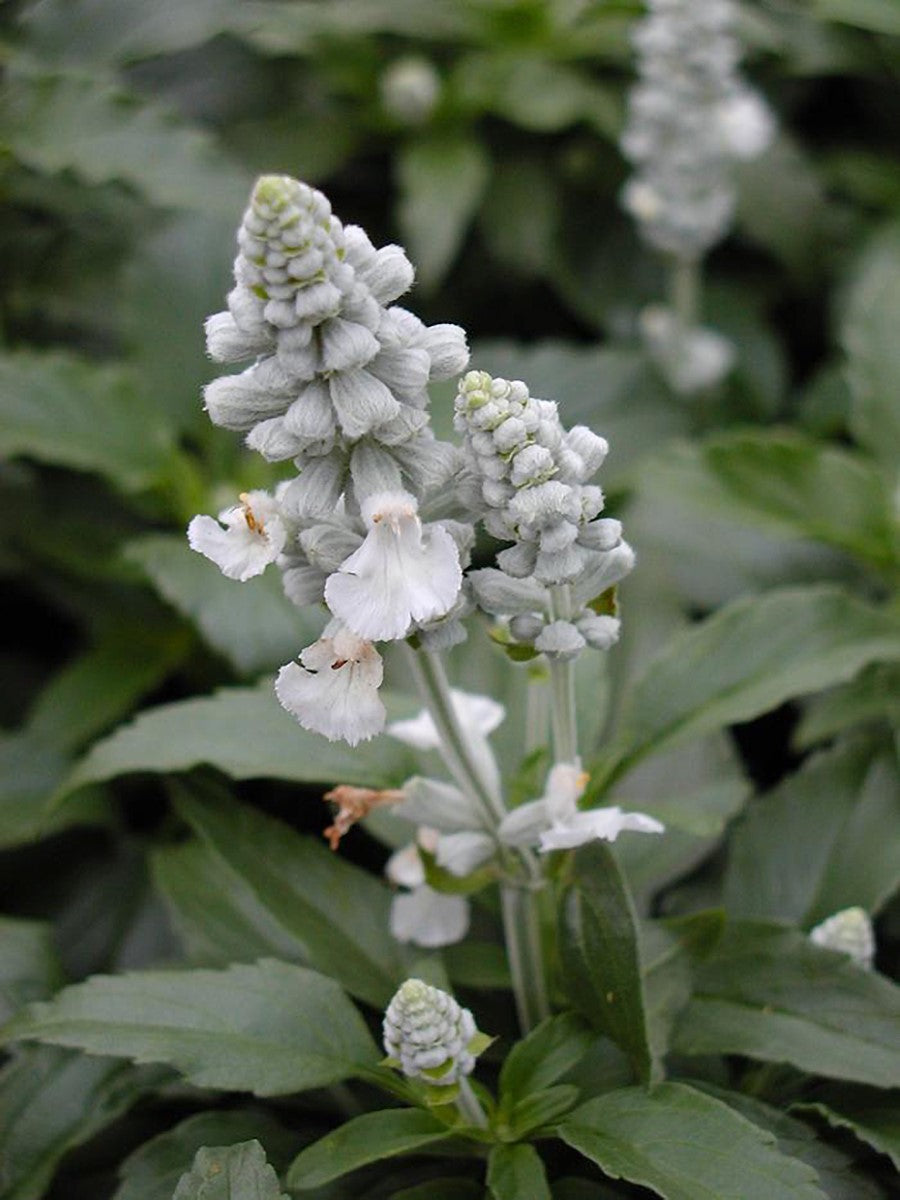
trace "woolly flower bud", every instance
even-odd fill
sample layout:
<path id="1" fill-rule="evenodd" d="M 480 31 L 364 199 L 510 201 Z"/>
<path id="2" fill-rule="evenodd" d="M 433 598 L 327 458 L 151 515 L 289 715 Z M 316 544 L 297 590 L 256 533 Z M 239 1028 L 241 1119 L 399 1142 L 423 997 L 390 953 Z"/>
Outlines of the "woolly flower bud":
<path id="1" fill-rule="evenodd" d="M 847 954 L 858 966 L 870 970 L 873 965 L 875 946 L 872 922 L 865 910 L 860 907 L 854 906 L 837 912 L 810 930 L 809 938 L 817 945 Z"/>
<path id="2" fill-rule="evenodd" d="M 384 1047 L 389 1058 L 410 1078 L 420 1078 L 432 1085 L 450 1085 L 458 1082 L 473 1070 L 476 1055 L 469 1048 L 479 1035 L 473 1015 L 446 992 L 413 978 L 403 983 L 389 1004 L 383 1022 Z"/>
<path id="3" fill-rule="evenodd" d="M 330 203 L 321 192 L 288 176 L 267 175 L 260 178 L 255 187 L 238 235 L 241 253 L 236 264 L 237 281 L 265 303 L 263 315 L 270 324 L 280 328 L 291 327 L 313 312 L 322 315 L 337 307 L 342 291 L 352 283 L 354 273 L 344 262 L 344 242 L 342 224 L 332 216 Z"/>

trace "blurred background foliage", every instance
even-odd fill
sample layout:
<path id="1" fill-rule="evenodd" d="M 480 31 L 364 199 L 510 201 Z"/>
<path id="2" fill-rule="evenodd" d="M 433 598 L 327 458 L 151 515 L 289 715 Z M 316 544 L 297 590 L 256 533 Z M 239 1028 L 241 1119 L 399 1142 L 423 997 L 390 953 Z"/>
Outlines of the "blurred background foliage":
<path id="1" fill-rule="evenodd" d="M 605 682 L 584 681 L 594 732 L 615 726 L 620 700 L 656 653 L 691 622 L 741 597 L 791 585 L 834 585 L 837 596 L 895 607 L 900 564 L 896 492 L 900 442 L 900 159 L 900 10 L 894 0 L 760 0 L 740 5 L 746 72 L 777 113 L 781 134 L 764 157 L 742 168 L 737 226 L 708 262 L 704 318 L 738 344 L 738 367 L 716 392 L 691 401 L 671 393 L 643 354 L 636 315 L 666 289 L 660 260 L 640 244 L 617 199 L 628 169 L 617 147 L 633 65 L 628 33 L 642 6 L 628 0 L 21 0 L 1 8 L 0 197 L 0 456 L 0 567 L 4 581 L 0 762 L 0 910 L 17 917 L 54 918 L 69 975 L 144 963 L 173 952 L 144 851 L 172 835 L 165 776 L 208 761 L 233 777 L 242 799 L 314 831 L 328 821 L 324 805 L 296 802 L 314 781 L 393 782 L 410 768 L 404 750 L 386 744 L 355 760 L 278 723 L 266 680 L 307 641 L 312 628 L 268 575 L 237 588 L 185 547 L 184 526 L 193 513 L 217 511 L 238 491 L 272 482 L 272 469 L 206 420 L 199 393 L 212 371 L 203 354 L 202 322 L 228 290 L 237 221 L 257 172 L 286 172 L 322 187 L 341 218 L 406 247 L 419 275 L 408 304 L 426 321 L 455 321 L 469 330 L 475 366 L 529 382 L 532 392 L 558 400 L 566 423 L 589 422 L 613 447 L 603 480 L 640 562 L 623 591 L 625 637 Z M 645 903 L 678 879 L 669 910 L 721 893 L 722 857 L 692 877 L 744 800 L 746 779 L 768 788 L 818 747 L 863 724 L 879 755 L 897 712 L 896 641 L 852 660 L 869 671 L 801 706 L 781 702 L 854 674 L 848 666 L 770 691 L 679 757 L 642 765 L 627 781 L 633 798 L 721 786 L 697 806 L 692 836 L 668 845 L 665 860 L 628 863 Z M 483 684 L 497 667 L 480 644 L 463 652 L 458 676 Z M 895 960 L 900 918 L 896 905 L 881 919 L 884 964 Z M 357 831 L 349 855 L 373 863 L 381 853 Z M 448 430 L 451 391 L 435 394 L 435 425 Z M 167 705 L 110 740 L 100 740 L 138 711 Z M 813 609 L 793 612 L 799 634 L 822 613 L 821 591 Z M 893 892 L 889 862 L 878 876 L 878 904 Z M 177 864 L 170 858 L 165 895 L 175 904 Z M 228 713 L 205 696 L 227 686 Z"/>

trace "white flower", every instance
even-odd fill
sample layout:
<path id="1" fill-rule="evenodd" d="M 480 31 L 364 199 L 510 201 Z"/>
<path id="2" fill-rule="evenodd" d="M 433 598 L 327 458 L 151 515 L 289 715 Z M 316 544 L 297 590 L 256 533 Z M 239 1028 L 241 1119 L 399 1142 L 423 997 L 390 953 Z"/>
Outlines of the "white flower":
<path id="1" fill-rule="evenodd" d="M 472 732 L 485 736 L 494 731 L 505 719 L 506 713 L 504 706 L 492 698 L 451 688 L 451 698 L 456 717 L 462 731 L 468 737 Z M 422 751 L 440 748 L 440 737 L 430 713 L 424 709 L 414 718 L 396 721 L 388 724 L 386 732 L 398 740 Z"/>
<path id="2" fill-rule="evenodd" d="M 275 560 L 283 550 L 287 540 L 287 532 L 278 502 L 264 491 L 254 491 L 240 495 L 241 504 L 222 511 L 217 520 L 207 515 L 194 516 L 188 527 L 188 538 L 191 548 L 213 561 L 227 577 L 243 582 L 263 572 L 267 565 Z"/>
<path id="3" fill-rule="evenodd" d="M 722 104 L 718 111 L 719 132 L 726 150 L 740 160 L 750 160 L 762 154 L 772 142 L 775 132 L 775 123 L 770 110 L 758 94 L 753 91 L 743 89 Z"/>
<path id="4" fill-rule="evenodd" d="M 520 806 L 507 815 L 499 829 L 500 840 L 509 845 L 522 846 L 537 843 L 541 852 L 571 849 L 596 839 L 615 841 L 620 833 L 627 830 L 660 834 L 665 828 L 658 820 L 644 814 L 624 812 L 617 806 L 581 811 L 576 806 L 589 777 L 581 769 L 580 763 L 557 763 L 549 772 L 544 797 Z"/>
<path id="5" fill-rule="evenodd" d="M 414 623 L 432 620 L 445 614 L 455 603 L 462 581 L 458 549 L 450 534 L 438 524 L 423 527 L 417 513 L 417 500 L 405 491 L 371 495 L 362 504 L 362 517 L 369 531 L 362 545 L 328 579 L 325 589 L 326 602 L 333 613 L 359 636 L 372 640 L 395 640 L 405 637 Z"/>
<path id="6" fill-rule="evenodd" d="M 425 883 L 425 869 L 419 850 L 419 845 L 433 853 L 438 846 L 438 836 L 434 830 L 422 826 L 417 833 L 417 842 L 410 843 L 393 854 L 386 865 L 385 874 L 394 885 L 410 889 L 393 897 L 390 915 L 390 928 L 392 936 L 400 943 L 411 943 L 428 948 L 435 948 L 456 943 L 464 938 L 469 928 L 469 903 L 463 896 L 449 895 L 436 891 Z"/>
<path id="7" fill-rule="evenodd" d="M 357 636 L 337 621 L 331 621 L 321 639 L 302 651 L 300 658 L 301 666 L 292 662 L 280 669 L 275 687 L 279 702 L 307 729 L 322 734 L 330 740 L 344 740 L 352 746 L 381 732 L 387 713 L 377 692 L 383 677 L 382 658 L 371 643 Z"/>
<path id="8" fill-rule="evenodd" d="M 820 946 L 847 954 L 859 966 L 865 969 L 872 969 L 875 950 L 874 934 L 871 920 L 867 912 L 858 905 L 840 911 L 832 915 L 813 928 L 809 934 L 810 940 Z"/>
<path id="9" fill-rule="evenodd" d="M 390 914 L 390 932 L 399 943 L 410 943 L 427 948 L 437 948 L 457 943 L 465 937 L 469 927 L 470 913 L 468 901 L 463 896 L 443 894 L 424 884 L 411 891 L 399 894 L 393 897 Z"/>

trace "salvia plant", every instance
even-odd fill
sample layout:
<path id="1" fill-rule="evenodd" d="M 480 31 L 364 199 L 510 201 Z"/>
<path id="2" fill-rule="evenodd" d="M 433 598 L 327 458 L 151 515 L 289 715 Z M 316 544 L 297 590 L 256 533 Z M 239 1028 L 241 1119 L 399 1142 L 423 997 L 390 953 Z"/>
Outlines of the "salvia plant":
<path id="1" fill-rule="evenodd" d="M 888 1200 L 900 1179 L 900 765 L 899 188 L 882 160 L 900 114 L 888 88 L 900 27 L 888 5 L 655 1 L 609 5 L 511 0 L 173 5 L 41 0 L 3 16 L 8 277 L 2 281 L 0 570 L 41 619 L 39 650 L 9 643 L 10 697 L 0 697 L 0 1035 L 0 1200 L 287 1200 Z M 867 112 L 865 142 L 840 129 L 820 159 L 791 140 L 823 95 Z M 488 342 L 484 329 L 516 330 L 527 312 L 538 334 L 613 335 L 613 344 Z M 243 203 L 231 284 L 227 247 Z M 715 329 L 702 324 L 701 271 Z M 47 680 L 50 648 L 68 657 Z"/>

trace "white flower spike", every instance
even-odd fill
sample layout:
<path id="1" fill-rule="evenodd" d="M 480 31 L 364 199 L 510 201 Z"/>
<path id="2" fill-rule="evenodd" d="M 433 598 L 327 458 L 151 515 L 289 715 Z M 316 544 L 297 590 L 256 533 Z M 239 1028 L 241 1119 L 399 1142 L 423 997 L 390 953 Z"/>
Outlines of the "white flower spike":
<path id="1" fill-rule="evenodd" d="M 299 663 L 289 663 L 279 671 L 275 688 L 280 703 L 307 729 L 322 734 L 330 740 L 343 740 L 353 746 L 382 732 L 387 712 L 377 692 L 383 677 L 382 658 L 371 643 L 357 636 L 337 621 L 331 621 L 321 639 L 302 651 Z"/>
<path id="2" fill-rule="evenodd" d="M 474 1069 L 476 1055 L 469 1048 L 480 1039 L 472 1011 L 461 1007 L 451 995 L 418 979 L 408 979 L 399 989 L 391 1001 L 385 1014 L 383 1026 L 384 1047 L 388 1056 L 408 1078 L 419 1078 L 431 1085 L 451 1085 L 460 1081 Z"/>
<path id="3" fill-rule="evenodd" d="M 213 561 L 227 577 L 243 582 L 262 573 L 269 564 L 275 561 L 284 549 L 288 535 L 278 502 L 265 491 L 254 491 L 240 495 L 241 504 L 222 511 L 217 520 L 207 515 L 194 516 L 188 527 L 188 538 L 191 548 Z"/>
<path id="4" fill-rule="evenodd" d="M 462 583 L 458 549 L 451 535 L 440 525 L 421 525 L 416 498 L 406 492 L 372 494 L 362 505 L 362 516 L 368 531 L 363 544 L 326 580 L 325 599 L 333 614 L 361 637 L 373 640 L 399 640 L 407 635 L 415 623 L 429 621 L 446 614 L 455 602 Z"/>

